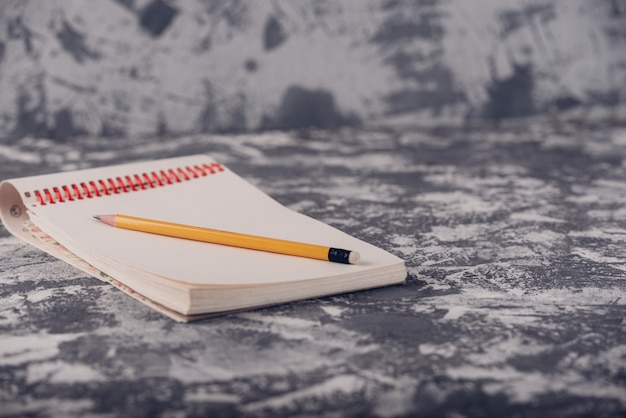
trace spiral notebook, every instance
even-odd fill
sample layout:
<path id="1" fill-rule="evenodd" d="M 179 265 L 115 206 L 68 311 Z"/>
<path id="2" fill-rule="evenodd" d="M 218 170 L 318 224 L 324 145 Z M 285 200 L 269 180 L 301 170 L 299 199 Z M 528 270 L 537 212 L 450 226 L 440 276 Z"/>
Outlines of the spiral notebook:
<path id="1" fill-rule="evenodd" d="M 403 283 L 407 274 L 404 261 L 388 252 L 349 235 L 335 228 L 285 207 L 206 154 L 6 180 L 0 183 L 0 219 L 12 234 L 48 253 L 100 279 L 108 282 L 140 301 L 176 320 L 183 322 L 212 315 L 394 284 Z M 111 227 L 95 220 L 93 215 L 120 213 L 170 222 L 296 241 L 325 244 L 358 251 L 362 258 L 357 264 L 349 265 L 136 232 Z"/>

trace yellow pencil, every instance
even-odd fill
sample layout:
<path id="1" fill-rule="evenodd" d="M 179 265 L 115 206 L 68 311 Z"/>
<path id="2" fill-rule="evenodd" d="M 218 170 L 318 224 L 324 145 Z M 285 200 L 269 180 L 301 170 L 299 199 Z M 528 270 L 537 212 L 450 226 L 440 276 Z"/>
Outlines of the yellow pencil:
<path id="1" fill-rule="evenodd" d="M 96 215 L 95 218 L 104 223 L 115 227 L 161 235 L 198 241 L 263 251 L 310 258 L 347 264 L 355 264 L 361 258 L 358 252 L 325 246 L 251 235 L 173 223 L 117 214 L 112 215 Z"/>

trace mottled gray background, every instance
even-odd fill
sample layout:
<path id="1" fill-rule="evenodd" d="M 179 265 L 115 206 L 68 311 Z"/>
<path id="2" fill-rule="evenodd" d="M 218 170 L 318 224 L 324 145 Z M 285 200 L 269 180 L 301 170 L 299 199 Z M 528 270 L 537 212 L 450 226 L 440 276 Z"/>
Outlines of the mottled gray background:
<path id="1" fill-rule="evenodd" d="M 24 1 L 0 0 L 0 179 L 206 152 L 287 206 L 390 251 L 407 261 L 407 284 L 287 304 L 185 324 L 175 323 L 110 286 L 15 239 L 0 224 L 0 416 L 21 417 L 426 417 L 626 417 L 626 3 L 622 0 L 476 0 L 232 1 L 172 0 Z"/>
<path id="2" fill-rule="evenodd" d="M 626 118 L 626 2 L 622 0 L 554 0 L 532 1 L 510 0 L 360 0 L 336 1 L 154 0 L 42 1 L 1 0 L 0 5 L 0 136 L 40 135 L 59 140 L 88 135 L 120 137 L 142 135 L 245 131 L 313 126 L 328 128 L 383 120 L 459 122 L 469 118 L 501 119 L 537 115 L 583 119 L 613 120 Z"/>

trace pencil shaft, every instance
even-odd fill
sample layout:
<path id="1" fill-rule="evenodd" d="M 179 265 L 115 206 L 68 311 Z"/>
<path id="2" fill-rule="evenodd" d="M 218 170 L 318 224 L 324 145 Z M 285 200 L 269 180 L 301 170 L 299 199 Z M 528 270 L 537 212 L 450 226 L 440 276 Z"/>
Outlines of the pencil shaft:
<path id="1" fill-rule="evenodd" d="M 114 226 L 120 228 L 198 241 L 283 254 L 324 260 L 328 261 L 330 247 L 318 245 L 285 240 L 238 233 L 231 232 L 154 220 L 140 218 L 119 214 L 114 216 Z M 99 216 L 103 218 L 108 215 Z"/>

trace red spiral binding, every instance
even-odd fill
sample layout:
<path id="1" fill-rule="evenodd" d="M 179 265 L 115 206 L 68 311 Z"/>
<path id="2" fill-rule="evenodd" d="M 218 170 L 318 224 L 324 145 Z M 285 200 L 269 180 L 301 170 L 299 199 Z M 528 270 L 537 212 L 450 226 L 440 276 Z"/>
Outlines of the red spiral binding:
<path id="1" fill-rule="evenodd" d="M 88 199 L 160 187 L 187 181 L 224 171 L 223 167 L 218 163 L 197 165 L 181 167 L 138 174 L 128 175 L 121 177 L 91 180 L 77 184 L 63 185 L 33 191 L 38 205 L 42 205 L 70 202 L 76 200 Z"/>

